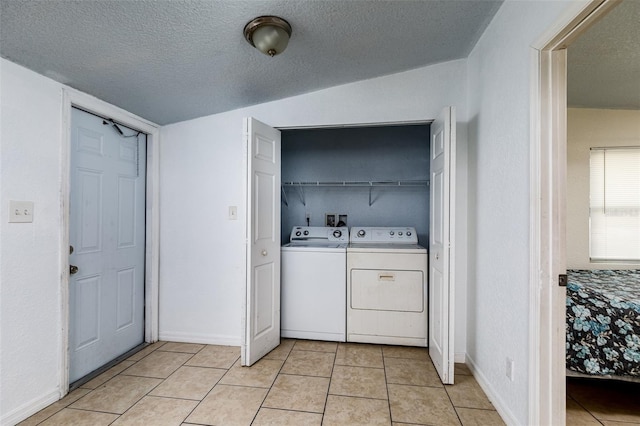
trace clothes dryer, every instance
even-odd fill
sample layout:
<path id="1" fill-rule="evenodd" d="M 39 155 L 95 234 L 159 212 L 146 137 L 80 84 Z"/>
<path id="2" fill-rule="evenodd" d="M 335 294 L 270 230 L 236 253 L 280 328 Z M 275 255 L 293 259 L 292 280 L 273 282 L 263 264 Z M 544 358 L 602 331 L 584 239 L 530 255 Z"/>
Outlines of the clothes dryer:
<path id="1" fill-rule="evenodd" d="M 428 343 L 428 332 L 427 249 L 419 245 L 415 228 L 409 227 L 351 227 L 350 245 L 347 250 L 347 341 L 356 342 L 427 347 Z"/>

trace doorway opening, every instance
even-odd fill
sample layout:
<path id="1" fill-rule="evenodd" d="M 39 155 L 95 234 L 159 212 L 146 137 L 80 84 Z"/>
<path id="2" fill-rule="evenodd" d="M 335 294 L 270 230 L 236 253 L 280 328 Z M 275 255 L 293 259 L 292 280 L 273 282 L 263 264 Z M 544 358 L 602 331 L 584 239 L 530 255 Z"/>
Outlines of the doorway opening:
<path id="1" fill-rule="evenodd" d="M 138 144 L 126 144 L 117 151 L 116 155 L 127 160 L 137 175 L 142 174 L 147 183 L 140 189 L 141 202 L 137 208 L 142 210 L 142 229 L 136 239 L 142 246 L 143 314 L 142 343 L 150 343 L 158 340 L 158 294 L 159 272 L 159 188 L 159 160 L 158 153 L 159 131 L 158 126 L 102 101 L 72 89 L 63 90 L 63 122 L 64 138 L 68 142 L 62 146 L 61 159 L 62 164 L 61 191 L 63 201 L 61 205 L 63 221 L 60 231 L 61 297 L 61 358 L 59 387 L 61 397 L 68 393 L 71 380 L 70 355 L 68 350 L 72 345 L 70 338 L 70 332 L 72 265 L 80 267 L 70 262 L 70 251 L 73 224 L 71 212 L 72 170 L 72 145 L 73 138 L 72 117 L 75 107 L 99 117 L 99 127 L 118 136 L 133 134 L 146 134 L 146 153 L 141 153 L 134 147 Z M 116 311 L 116 318 L 120 329 L 126 329 L 129 322 L 126 313 L 131 312 L 126 309 L 127 292 L 126 277 L 133 274 L 122 267 L 119 271 L 122 279 L 117 293 L 123 302 L 121 311 Z M 132 194 L 126 177 L 119 179 L 118 196 L 126 198 Z M 131 244 L 126 242 L 124 237 L 131 234 L 133 228 L 121 227 L 117 231 L 115 237 L 120 238 L 123 248 Z M 91 139 L 91 132 L 87 132 L 85 151 L 89 152 L 100 145 L 100 137 Z M 94 183 L 100 180 L 99 173 L 93 173 Z M 91 167 L 84 167 L 83 172 L 89 171 L 87 176 L 91 175 Z M 146 168 L 140 168 L 140 160 L 146 163 Z M 136 154 L 145 158 L 136 158 Z M 124 214 L 124 210 L 116 214 Z M 95 288 L 99 287 L 96 280 Z M 84 344 L 91 344 L 89 340 Z"/>
<path id="2" fill-rule="evenodd" d="M 247 243 L 245 300 L 242 320 L 243 328 L 241 362 L 243 366 L 249 366 L 278 345 L 280 338 L 280 260 L 278 249 L 276 260 L 274 241 L 279 245 L 282 239 L 280 222 L 281 206 L 281 195 L 285 191 L 280 189 L 281 179 L 281 132 L 248 116 L 243 123 L 247 159 L 246 166 L 246 193 L 247 197 L 246 238 Z M 430 193 L 430 217 L 440 219 L 430 221 L 429 234 L 437 235 L 429 245 L 429 264 L 438 266 L 437 270 L 429 269 L 428 312 L 435 312 L 435 319 L 429 319 L 429 351 L 443 383 L 453 384 L 454 370 L 455 262 L 455 222 L 456 126 L 454 107 L 445 107 L 433 123 L 429 140 L 429 157 L 431 173 L 430 180 L 437 181 L 436 191 Z M 347 218 L 348 214 L 333 214 L 333 216 Z M 436 272 L 438 279 L 431 279 Z M 439 164 L 435 169 L 432 164 Z"/>
<path id="3" fill-rule="evenodd" d="M 127 127 L 112 120 L 77 108 L 72 108 L 70 157 L 69 256 L 70 267 L 69 296 L 69 380 L 72 386 L 144 342 L 145 207 L 146 201 L 146 134 Z"/>
<path id="4" fill-rule="evenodd" d="M 619 0 L 594 0 L 587 4 L 577 5 L 566 16 L 562 24 L 549 30 L 533 50 L 532 89 L 532 103 L 531 210 L 530 325 L 529 424 L 564 424 L 566 420 L 565 348 L 566 292 L 559 278 L 566 274 L 566 262 L 567 130 L 567 48 L 592 25 L 618 4 Z"/>

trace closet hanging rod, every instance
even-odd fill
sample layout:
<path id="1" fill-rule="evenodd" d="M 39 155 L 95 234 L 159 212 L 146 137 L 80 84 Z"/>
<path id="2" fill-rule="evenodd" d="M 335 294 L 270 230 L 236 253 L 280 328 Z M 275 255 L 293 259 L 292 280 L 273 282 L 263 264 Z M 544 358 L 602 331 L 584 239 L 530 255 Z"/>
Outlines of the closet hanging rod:
<path id="1" fill-rule="evenodd" d="M 299 182 L 287 181 L 282 181 L 282 186 L 313 187 L 383 187 L 392 187 L 396 186 L 400 187 L 404 186 L 409 187 L 429 186 L 429 180 L 397 180 L 395 181 L 303 181 Z"/>

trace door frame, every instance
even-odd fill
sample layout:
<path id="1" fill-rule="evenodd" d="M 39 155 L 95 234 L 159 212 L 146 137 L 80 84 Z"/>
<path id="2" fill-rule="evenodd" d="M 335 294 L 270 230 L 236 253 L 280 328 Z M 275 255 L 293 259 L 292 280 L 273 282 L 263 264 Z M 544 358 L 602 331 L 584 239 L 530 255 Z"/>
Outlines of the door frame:
<path id="1" fill-rule="evenodd" d="M 147 149 L 145 233 L 145 315 L 145 342 L 154 342 L 158 340 L 159 328 L 159 316 L 158 312 L 159 298 L 159 126 L 153 123 L 94 97 L 65 86 L 62 90 L 62 117 L 61 174 L 60 190 L 62 202 L 60 207 L 62 220 L 60 228 L 60 255 L 61 275 L 60 279 L 61 309 L 61 357 L 59 381 L 60 397 L 66 395 L 69 390 L 69 265 L 70 187 L 71 117 L 72 107 L 77 107 L 97 115 L 110 118 L 119 123 L 147 134 Z"/>
<path id="2" fill-rule="evenodd" d="M 531 61 L 530 178 L 530 242 L 529 345 L 529 413 L 528 424 L 565 424 L 566 418 L 565 348 L 566 290 L 558 285 L 558 275 L 566 273 L 566 185 L 567 165 L 566 154 L 567 78 L 566 73 L 567 59 L 566 48 L 601 17 L 618 4 L 622 0 L 591 0 L 587 2 L 574 3 L 569 6 L 563 16 L 534 43 L 530 52 Z"/>

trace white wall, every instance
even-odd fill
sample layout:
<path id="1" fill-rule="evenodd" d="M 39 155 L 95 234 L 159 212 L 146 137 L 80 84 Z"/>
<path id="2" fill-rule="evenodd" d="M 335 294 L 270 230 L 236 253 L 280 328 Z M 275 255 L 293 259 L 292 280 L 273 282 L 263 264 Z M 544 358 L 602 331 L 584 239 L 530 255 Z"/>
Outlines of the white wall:
<path id="1" fill-rule="evenodd" d="M 60 384 L 67 378 L 63 366 L 67 329 L 62 307 L 62 279 L 67 276 L 61 269 L 68 255 L 68 246 L 63 246 L 66 240 L 63 213 L 67 197 L 68 161 L 68 134 L 64 124 L 69 100 L 96 111 L 108 111 L 109 115 L 125 122 L 133 120 L 152 135 L 147 150 L 149 158 L 154 159 L 157 134 L 155 125 L 125 111 L 35 73 L 4 59 L 0 60 L 0 264 L 0 424 L 14 424 L 60 398 L 67 387 Z M 8 200 L 25 200 L 34 202 L 33 223 L 8 223 Z M 151 171 L 151 189 L 146 209 L 152 218 L 149 228 L 153 227 L 157 208 L 154 202 L 156 174 Z M 154 233 L 148 243 L 151 283 L 156 275 L 152 267 L 156 261 L 154 241 L 158 237 Z M 154 171 L 158 164 L 155 160 L 147 163 Z M 157 289 L 151 288 L 151 297 Z"/>
<path id="2" fill-rule="evenodd" d="M 445 105 L 457 106 L 458 126 L 458 223 L 463 228 L 459 231 L 457 267 L 461 285 L 457 288 L 456 353 L 465 353 L 466 298 L 466 65 L 463 59 L 389 76 L 368 80 L 242 109 L 192 120 L 163 127 L 161 135 L 161 233 L 160 338 L 196 342 L 240 344 L 242 301 L 245 282 L 245 151 L 242 132 L 242 116 L 252 116 L 274 127 L 287 127 L 374 123 L 434 119 Z M 227 220 L 228 207 L 232 205 L 238 206 L 238 221 Z"/>
<path id="3" fill-rule="evenodd" d="M 569 108 L 567 119 L 567 268 L 574 269 L 610 269 L 637 268 L 638 264 L 606 263 L 601 262 L 591 263 L 589 256 L 589 216 L 590 148 L 595 147 L 626 146 L 640 146 L 640 111 L 634 110 L 620 110 Z"/>
<path id="4" fill-rule="evenodd" d="M 507 0 L 501 7 L 468 58 L 469 116 L 469 262 L 467 350 L 472 368 L 494 404 L 508 424 L 526 424 L 528 417 L 529 270 L 530 168 L 531 45 L 562 16 L 569 2 L 515 1 Z M 515 373 L 513 382 L 505 376 L 506 357 L 515 361 Z"/>
<path id="5" fill-rule="evenodd" d="M 53 81 L 0 58 L 1 123 L 0 130 L 0 180 L 1 184 L 0 209 L 0 341 L 0 423 L 9 424 L 18 419 L 30 408 L 52 402 L 59 398 L 59 372 L 61 348 L 60 293 L 60 254 L 61 234 L 60 157 L 62 126 L 62 86 Z M 28 200 L 34 202 L 33 223 L 8 223 L 8 200 Z"/>

